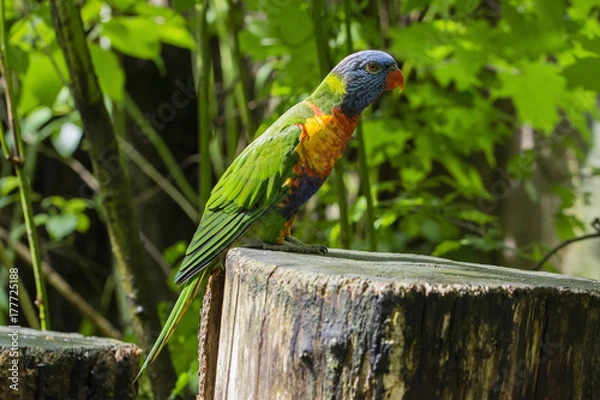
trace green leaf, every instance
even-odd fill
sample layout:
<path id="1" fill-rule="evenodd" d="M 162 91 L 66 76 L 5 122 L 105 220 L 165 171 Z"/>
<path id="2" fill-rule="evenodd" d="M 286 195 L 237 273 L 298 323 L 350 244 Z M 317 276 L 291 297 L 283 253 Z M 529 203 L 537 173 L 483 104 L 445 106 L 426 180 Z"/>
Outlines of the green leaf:
<path id="1" fill-rule="evenodd" d="M 62 209 L 66 203 L 66 201 L 64 197 L 54 195 L 56 196 L 51 196 L 47 197 L 42 200 L 41 205 L 43 208 L 47 209 L 52 206 L 53 206 L 57 208 Z"/>
<path id="2" fill-rule="evenodd" d="M 10 67 L 20 73 L 26 72 L 29 66 L 29 54 L 25 50 L 20 47 L 10 43 L 7 46 L 7 56 Z"/>
<path id="3" fill-rule="evenodd" d="M 387 228 L 391 226 L 398 219 L 398 215 L 396 213 L 388 212 L 383 215 L 376 220 L 375 220 L 374 224 L 375 228 L 379 230 Z"/>
<path id="4" fill-rule="evenodd" d="M 61 156 L 66 157 L 70 157 L 75 151 L 79 145 L 82 137 L 83 132 L 81 127 L 72 123 L 68 122 L 60 126 L 60 131 L 52 137 L 52 143 L 56 150 Z"/>
<path id="5" fill-rule="evenodd" d="M 78 218 L 73 214 L 62 214 L 60 215 L 53 215 L 48 217 L 45 223 L 45 226 L 48 233 L 53 240 L 60 240 L 67 236 L 75 231 L 78 225 Z"/>
<path id="6" fill-rule="evenodd" d="M 458 240 L 447 240 L 442 242 L 436 246 L 432 253 L 432 256 L 441 256 L 455 250 L 460 248 L 462 246 L 460 241 Z"/>
<path id="7" fill-rule="evenodd" d="M 485 191 L 481 179 L 481 177 L 477 169 L 470 164 L 462 161 L 458 158 L 448 153 L 443 155 L 441 158 L 442 163 L 450 173 L 454 179 L 453 185 L 463 194 L 469 198 L 479 196 Z"/>
<path id="8" fill-rule="evenodd" d="M 466 51 L 459 48 L 455 52 L 455 58 L 446 62 L 442 63 L 433 70 L 433 74 L 443 87 L 447 87 L 451 81 L 455 82 L 457 90 L 462 91 L 478 86 L 480 82 L 477 75 L 486 62 L 486 57 L 482 57 L 481 51 Z"/>
<path id="9" fill-rule="evenodd" d="M 195 42 L 191 34 L 184 25 L 179 25 L 168 20 L 160 22 L 155 25 L 158 33 L 159 39 L 163 42 L 179 47 L 189 49 L 194 49 L 196 46 Z"/>
<path id="10" fill-rule="evenodd" d="M 39 213 L 34 216 L 34 225 L 36 226 L 40 226 L 45 224 L 49 217 L 49 215 L 45 213 Z M 25 229 L 25 225 L 23 223 L 23 229 Z"/>
<path id="11" fill-rule="evenodd" d="M 438 26 L 431 23 L 420 23 L 411 25 L 402 29 L 396 29 L 390 30 L 390 34 L 392 41 L 391 50 L 395 56 L 402 60 L 410 61 L 414 66 L 430 66 L 442 61 L 446 55 L 437 50 L 446 43 L 439 38 L 447 37 L 439 31 Z"/>
<path id="12" fill-rule="evenodd" d="M 540 19 L 554 29 L 561 29 L 564 25 L 564 20 L 566 9 L 566 0 L 554 0 L 550 1 L 546 0 L 534 0 L 537 10 L 540 14 L 542 18 Z"/>
<path id="13" fill-rule="evenodd" d="M 600 6 L 598 0 L 572 0 L 571 2 L 572 6 L 571 13 L 574 17 L 583 19 L 588 16 L 591 10 L 595 7 Z"/>
<path id="14" fill-rule="evenodd" d="M 44 44 L 47 48 L 55 47 L 56 33 L 52 23 L 49 2 L 45 2 L 33 8 L 29 9 L 26 17 L 18 20 L 10 27 L 9 36 L 10 43 L 14 46 L 19 47 L 28 52 L 36 50 L 41 48 L 40 44 Z"/>
<path id="15" fill-rule="evenodd" d="M 155 23 L 145 18 L 139 17 L 127 17 L 121 16 L 111 18 L 110 20 L 102 24 L 102 32 L 106 37 L 110 39 L 111 46 L 124 54 L 143 59 L 155 60 L 159 58 L 161 46 L 158 31 Z"/>
<path id="16" fill-rule="evenodd" d="M 525 123 L 529 123 L 534 127 L 548 133 L 553 129 L 559 118 L 557 108 L 563 100 L 565 93 L 566 81 L 556 66 L 547 63 L 537 62 L 525 62 L 518 73 L 506 72 L 499 73 L 498 77 L 501 83 L 501 87 L 493 92 L 494 97 L 511 97 L 520 120 Z"/>
<path id="17" fill-rule="evenodd" d="M 48 107 L 42 107 L 34 110 L 26 117 L 21 120 L 21 127 L 23 132 L 28 134 L 37 132 L 45 125 L 50 121 L 53 116 L 52 109 Z"/>
<path id="18" fill-rule="evenodd" d="M 64 210 L 70 213 L 78 214 L 84 212 L 90 205 L 89 200 L 88 200 L 81 198 L 73 198 L 68 200 L 64 206 Z"/>
<path id="19" fill-rule="evenodd" d="M 95 24 L 99 19 L 102 11 L 105 4 L 100 0 L 86 0 L 80 7 L 80 13 L 84 26 L 87 26 L 89 24 Z"/>
<path id="20" fill-rule="evenodd" d="M 406 168 L 402 168 L 400 171 L 400 174 L 403 185 L 409 190 L 413 189 L 428 175 L 428 171 L 424 170 L 421 168 L 415 168 L 410 167 Z"/>
<path id="21" fill-rule="evenodd" d="M 86 233 L 90 226 L 90 220 L 88 216 L 85 214 L 81 213 L 76 215 L 77 219 L 76 231 L 80 233 Z"/>
<path id="22" fill-rule="evenodd" d="M 591 90 L 596 92 L 600 92 L 600 57 L 587 57 L 589 58 L 579 59 L 573 64 L 567 67 L 563 70 L 562 74 L 567 80 L 570 86 L 580 86 L 587 90 Z"/>
<path id="23" fill-rule="evenodd" d="M 252 11 L 244 16 L 245 28 L 239 34 L 240 46 L 241 50 L 255 60 L 267 60 L 273 63 L 278 73 L 276 82 L 272 87 L 271 95 L 281 95 L 289 98 L 289 94 L 297 94 L 304 90 L 314 90 L 315 79 L 319 80 L 319 73 L 307 75 L 306 71 L 318 71 L 314 33 L 307 3 L 290 1 L 282 2 L 259 1 L 246 6 Z M 275 59 L 278 55 L 281 59 Z"/>
<path id="24" fill-rule="evenodd" d="M 196 375 L 195 373 L 191 373 L 189 372 L 184 372 L 179 375 L 174 387 L 173 388 L 168 399 L 169 400 L 176 400 L 183 391 L 187 388 L 190 381 L 191 377 Z"/>
<path id="25" fill-rule="evenodd" d="M 496 218 L 494 216 L 484 213 L 478 210 L 472 209 L 464 209 L 459 211 L 455 215 L 456 217 L 466 221 L 470 221 L 475 222 L 481 225 L 485 225 L 485 224 L 493 222 Z"/>
<path id="26" fill-rule="evenodd" d="M 502 249 L 504 245 L 503 241 L 499 240 L 495 240 L 491 238 L 481 237 L 477 237 L 472 235 L 468 235 L 460 241 L 463 246 L 470 246 L 476 249 L 486 252 Z"/>
<path id="27" fill-rule="evenodd" d="M 379 165 L 387 159 L 391 159 L 398 156 L 403 152 L 406 141 L 412 137 L 412 133 L 403 128 L 401 120 L 391 119 L 379 119 L 377 120 L 365 120 L 363 123 L 364 139 L 368 165 L 373 166 Z"/>
<path id="28" fill-rule="evenodd" d="M 505 26 L 511 33 L 498 36 L 498 42 L 494 44 L 498 51 L 502 52 L 505 59 L 517 61 L 523 59 L 536 60 L 543 58 L 552 53 L 571 48 L 569 41 L 565 40 L 564 29 L 563 25 L 558 29 L 543 18 L 531 2 L 527 4 L 512 5 L 508 2 L 502 6 L 503 19 L 500 26 Z"/>
<path id="29" fill-rule="evenodd" d="M 112 0 L 110 3 L 111 7 L 112 7 L 123 12 L 123 13 L 130 12 L 131 12 L 134 7 L 141 1 L 138 0 Z"/>
<path id="30" fill-rule="evenodd" d="M 196 3 L 196 0 L 174 0 L 174 7 L 175 11 L 181 13 L 193 8 Z M 204 0 L 207 1 L 209 0 Z"/>
<path id="31" fill-rule="evenodd" d="M 125 79 L 125 75 L 118 58 L 113 52 L 102 49 L 100 46 L 93 43 L 89 45 L 90 53 L 95 72 L 98 77 L 99 84 L 103 93 L 107 95 L 114 101 L 120 103 L 123 101 Z"/>
<path id="32" fill-rule="evenodd" d="M 558 197 L 561 201 L 561 209 L 568 209 L 573 207 L 577 198 L 577 194 L 568 188 L 557 184 L 550 186 L 549 191 Z"/>
<path id="33" fill-rule="evenodd" d="M 185 254 L 187 246 L 187 242 L 180 240 L 175 243 L 163 251 L 163 255 L 165 260 L 168 264 L 173 265 L 178 261 L 180 261 Z"/>
<path id="34" fill-rule="evenodd" d="M 9 195 L 13 190 L 19 187 L 19 181 L 17 177 L 15 176 L 8 176 L 0 178 L 0 196 L 4 197 L 5 196 Z"/>
<path id="35" fill-rule="evenodd" d="M 34 108 L 42 106 L 52 107 L 59 93 L 63 86 L 62 81 L 56 71 L 49 57 L 44 53 L 35 51 L 29 54 L 29 65 L 25 74 L 22 78 L 21 96 L 18 109 L 20 115 L 24 115 Z M 56 60 L 60 57 L 55 53 L 52 57 Z"/>
<path id="36" fill-rule="evenodd" d="M 567 240 L 573 238 L 576 234 L 576 230 L 581 231 L 585 229 L 585 225 L 575 216 L 566 214 L 561 212 L 556 215 L 555 214 L 554 225 L 556 229 L 557 236 L 562 240 Z"/>
<path id="37" fill-rule="evenodd" d="M 401 9 L 403 13 L 407 13 L 412 11 L 415 10 L 422 10 L 426 8 L 431 2 L 431 0 L 406 0 L 401 2 Z"/>

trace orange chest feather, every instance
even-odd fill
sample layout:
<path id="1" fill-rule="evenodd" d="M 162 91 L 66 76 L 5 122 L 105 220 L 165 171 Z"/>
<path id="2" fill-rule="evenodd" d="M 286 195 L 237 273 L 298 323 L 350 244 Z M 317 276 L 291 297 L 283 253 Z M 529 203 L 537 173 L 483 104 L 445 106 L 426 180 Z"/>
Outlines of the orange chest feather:
<path id="1" fill-rule="evenodd" d="M 302 131 L 300 138 L 300 142 L 295 149 L 299 156 L 299 163 L 298 167 L 305 173 L 317 176 L 325 180 L 335 165 L 336 160 L 341 157 L 348 142 L 354 131 L 358 117 L 350 119 L 346 117 L 338 110 L 334 109 L 332 115 L 328 115 L 315 113 L 315 115 L 307 119 L 304 124 L 300 124 Z"/>

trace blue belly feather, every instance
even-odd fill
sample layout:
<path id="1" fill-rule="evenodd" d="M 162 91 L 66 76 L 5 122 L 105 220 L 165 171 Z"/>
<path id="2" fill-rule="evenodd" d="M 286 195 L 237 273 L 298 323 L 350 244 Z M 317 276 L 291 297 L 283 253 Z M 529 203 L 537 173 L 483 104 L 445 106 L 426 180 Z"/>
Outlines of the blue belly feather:
<path id="1" fill-rule="evenodd" d="M 294 181 L 298 182 L 298 186 L 293 186 L 290 194 L 284 201 L 279 210 L 286 219 L 290 219 L 296 212 L 299 208 L 301 206 L 317 192 L 323 184 L 325 180 L 317 176 L 307 174 L 304 170 L 298 177 Z"/>

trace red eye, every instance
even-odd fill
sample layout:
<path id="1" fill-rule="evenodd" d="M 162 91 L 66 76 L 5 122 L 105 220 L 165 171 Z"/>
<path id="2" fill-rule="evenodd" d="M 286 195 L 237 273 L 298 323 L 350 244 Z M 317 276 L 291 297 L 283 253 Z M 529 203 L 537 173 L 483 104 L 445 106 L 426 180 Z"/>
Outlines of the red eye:
<path id="1" fill-rule="evenodd" d="M 370 73 L 376 73 L 380 71 L 380 65 L 375 62 L 368 62 L 365 67 L 365 70 Z"/>

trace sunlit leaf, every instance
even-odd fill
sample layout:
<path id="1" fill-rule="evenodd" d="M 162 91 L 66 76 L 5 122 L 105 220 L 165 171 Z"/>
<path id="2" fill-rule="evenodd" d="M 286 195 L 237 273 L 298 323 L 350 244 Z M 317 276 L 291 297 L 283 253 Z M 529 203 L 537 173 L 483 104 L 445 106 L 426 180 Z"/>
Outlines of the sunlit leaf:
<path id="1" fill-rule="evenodd" d="M 29 64 L 26 72 L 22 79 L 22 87 L 19 108 L 19 114 L 24 115 L 34 108 L 42 106 L 52 106 L 56 98 L 63 86 L 63 83 L 57 72 L 51 59 L 44 52 L 32 52 L 29 56 Z M 63 76 L 65 76 L 66 71 L 62 70 Z"/>
<path id="2" fill-rule="evenodd" d="M 134 57 L 153 60 L 159 58 L 161 46 L 158 31 L 154 22 L 144 18 L 138 17 L 126 17 L 115 17 L 102 24 L 102 33 L 110 39 L 111 46 L 123 53 Z"/>
<path id="3" fill-rule="evenodd" d="M 72 233 L 76 230 L 78 223 L 78 219 L 76 215 L 70 214 L 61 214 L 57 215 L 53 215 L 49 216 L 45 223 L 45 226 L 48 233 L 53 240 L 60 240 Z"/>
<path id="4" fill-rule="evenodd" d="M 462 246 L 460 241 L 456 240 L 446 240 L 437 245 L 432 253 L 432 256 L 441 256 L 455 250 L 460 248 Z"/>
<path id="5" fill-rule="evenodd" d="M 70 213 L 72 213 L 76 214 L 84 212 L 90 205 L 90 204 L 89 200 L 80 198 L 72 198 L 67 201 L 64 206 L 64 210 Z"/>
<path id="6" fill-rule="evenodd" d="M 15 176 L 7 176 L 5 177 L 1 177 L 0 180 L 0 196 L 5 196 L 9 195 L 12 191 L 19 187 L 19 181 L 17 177 Z"/>
<path id="7" fill-rule="evenodd" d="M 363 122 L 365 150 L 367 154 L 367 161 L 370 166 L 375 166 L 380 164 L 386 160 L 396 157 L 403 152 L 406 141 L 412 136 L 412 133 L 404 129 L 401 120 L 389 119 L 383 120 L 367 120 Z"/>
<path id="8" fill-rule="evenodd" d="M 455 53 L 455 58 L 440 64 L 433 69 L 433 74 L 443 86 L 447 87 L 452 81 L 456 84 L 457 90 L 462 91 L 480 85 L 480 81 L 477 75 L 486 62 L 486 57 L 482 57 L 481 51 L 468 51 L 458 48 Z"/>
<path id="9" fill-rule="evenodd" d="M 90 225 L 90 220 L 88 216 L 85 214 L 81 213 L 76 215 L 77 219 L 77 223 L 76 228 L 77 232 L 82 233 L 84 233 L 89 229 Z"/>
<path id="10" fill-rule="evenodd" d="M 528 123 L 545 132 L 550 132 L 558 120 L 558 107 L 561 103 L 565 94 L 566 81 L 556 66 L 546 63 L 537 62 L 535 63 L 525 62 L 517 73 L 509 71 L 499 73 L 501 87 L 493 93 L 498 97 L 509 97 L 513 100 L 520 120 L 524 123 Z"/>
<path id="11" fill-rule="evenodd" d="M 82 137 L 83 132 L 81 127 L 77 125 L 70 123 L 66 123 L 61 126 L 60 130 L 57 135 L 53 136 L 52 141 L 53 144 L 58 153 L 64 157 L 70 157 L 75 151 L 79 145 Z"/>
<path id="12" fill-rule="evenodd" d="M 188 29 L 184 26 L 171 23 L 166 22 L 162 23 L 157 23 L 156 27 L 159 37 L 162 42 L 166 43 L 183 48 L 192 49 L 196 48 L 195 42 L 191 34 Z"/>
<path id="13" fill-rule="evenodd" d="M 402 60 L 407 60 L 417 67 L 432 65 L 443 60 L 444 55 L 435 51 L 440 46 L 444 44 L 440 41 L 439 29 L 430 23 L 423 23 L 411 25 L 403 29 L 392 30 L 390 33 L 392 40 L 391 50 L 396 57 Z"/>
<path id="14" fill-rule="evenodd" d="M 125 75 L 118 58 L 115 53 L 103 49 L 99 46 L 91 43 L 89 47 L 92 61 L 102 92 L 110 97 L 115 101 L 119 103 L 123 101 L 125 79 Z"/>
<path id="15" fill-rule="evenodd" d="M 571 11 L 574 16 L 579 18 L 583 18 L 589 15 L 590 11 L 595 7 L 599 6 L 598 0 L 572 0 L 571 3 L 572 7 Z"/>
<path id="16" fill-rule="evenodd" d="M 32 134 L 36 132 L 43 126 L 49 122 L 53 116 L 52 108 L 48 107 L 42 107 L 36 109 L 30 113 L 27 117 L 21 119 L 21 128 L 23 132 L 28 134 Z"/>

